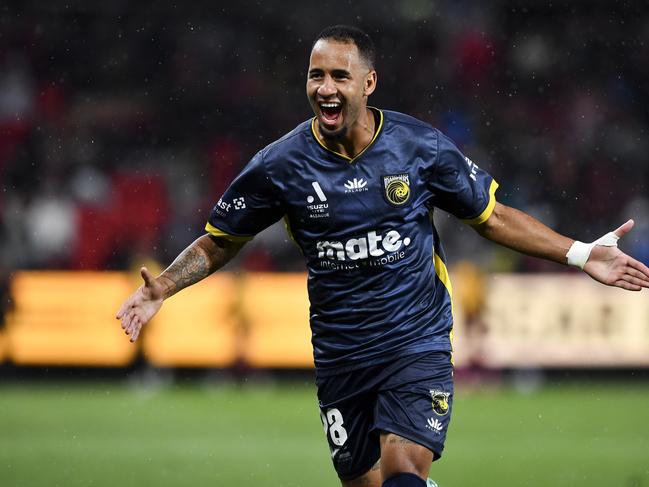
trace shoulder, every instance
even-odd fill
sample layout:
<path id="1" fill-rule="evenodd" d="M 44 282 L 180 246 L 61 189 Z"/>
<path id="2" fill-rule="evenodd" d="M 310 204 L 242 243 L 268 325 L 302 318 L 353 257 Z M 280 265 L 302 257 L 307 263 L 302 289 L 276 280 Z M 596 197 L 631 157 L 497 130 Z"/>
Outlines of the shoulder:
<path id="1" fill-rule="evenodd" d="M 267 162 L 280 159 L 284 159 L 289 156 L 295 151 L 303 151 L 304 145 L 308 143 L 308 138 L 311 128 L 311 118 L 301 123 L 292 130 L 278 139 L 268 145 L 263 149 L 259 153 L 263 159 Z"/>
<path id="2" fill-rule="evenodd" d="M 383 114 L 385 126 L 400 126 L 413 131 L 436 135 L 440 132 L 436 128 L 429 124 L 412 116 L 399 112 L 388 110 L 381 110 Z"/>
<path id="3" fill-rule="evenodd" d="M 430 150 L 437 151 L 438 144 L 440 139 L 443 135 L 439 130 L 428 123 L 406 114 L 399 112 L 387 110 L 382 110 L 384 122 L 384 129 L 390 139 L 393 137 L 400 140 L 406 139 L 411 141 L 422 147 L 426 147 Z"/>
<path id="4" fill-rule="evenodd" d="M 400 143 L 404 140 L 408 140 L 412 146 L 417 147 L 421 150 L 427 152 L 432 158 L 437 153 L 440 140 L 443 136 L 441 132 L 430 124 L 406 114 L 394 111 L 386 110 L 382 110 L 383 116 L 384 129 L 388 143 L 396 141 Z"/>
<path id="5" fill-rule="evenodd" d="M 429 142 L 433 144 L 436 150 L 441 152 L 448 151 L 459 151 L 458 147 L 452 139 L 440 130 L 430 124 L 409 115 L 398 112 L 386 110 L 382 110 L 384 114 L 384 118 L 386 126 L 392 125 L 398 127 L 404 127 L 404 130 L 408 130 L 413 133 L 411 134 L 419 138 L 412 140 L 417 140 L 423 142 Z"/>

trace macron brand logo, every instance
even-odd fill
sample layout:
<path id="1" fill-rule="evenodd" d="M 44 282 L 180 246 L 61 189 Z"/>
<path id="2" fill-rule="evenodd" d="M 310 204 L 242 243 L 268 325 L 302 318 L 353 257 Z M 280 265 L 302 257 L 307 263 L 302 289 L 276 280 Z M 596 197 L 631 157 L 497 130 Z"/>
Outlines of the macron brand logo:
<path id="1" fill-rule="evenodd" d="M 442 422 L 435 418 L 428 418 L 427 421 L 427 428 L 435 432 L 436 433 L 440 433 L 443 428 L 443 426 Z"/>
<path id="2" fill-rule="evenodd" d="M 367 182 L 362 178 L 355 178 L 352 180 L 348 180 L 344 185 L 345 189 L 345 193 L 351 193 L 364 191 L 368 190 L 367 186 Z"/>

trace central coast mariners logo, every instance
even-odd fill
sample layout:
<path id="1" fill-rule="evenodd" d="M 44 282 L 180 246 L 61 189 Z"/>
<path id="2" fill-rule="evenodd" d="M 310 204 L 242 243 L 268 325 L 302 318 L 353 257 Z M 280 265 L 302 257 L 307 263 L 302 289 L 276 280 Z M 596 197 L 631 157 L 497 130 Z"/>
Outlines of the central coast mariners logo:
<path id="1" fill-rule="evenodd" d="M 409 185 L 409 175 L 405 172 L 404 174 L 388 175 L 383 176 L 384 196 L 389 203 L 394 206 L 401 206 L 405 204 L 409 201 L 411 193 Z"/>
<path id="2" fill-rule="evenodd" d="M 447 414 L 449 410 L 449 399 L 450 393 L 438 390 L 430 390 L 432 401 L 432 408 L 434 412 L 438 415 L 443 416 Z"/>

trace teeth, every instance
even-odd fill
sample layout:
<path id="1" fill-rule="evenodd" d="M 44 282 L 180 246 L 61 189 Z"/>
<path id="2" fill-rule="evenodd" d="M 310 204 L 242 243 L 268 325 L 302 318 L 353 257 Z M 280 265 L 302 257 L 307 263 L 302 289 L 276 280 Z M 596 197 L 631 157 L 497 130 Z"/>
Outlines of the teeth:
<path id="1" fill-rule="evenodd" d="M 337 108 L 341 105 L 338 103 L 321 103 L 321 107 L 326 108 Z"/>

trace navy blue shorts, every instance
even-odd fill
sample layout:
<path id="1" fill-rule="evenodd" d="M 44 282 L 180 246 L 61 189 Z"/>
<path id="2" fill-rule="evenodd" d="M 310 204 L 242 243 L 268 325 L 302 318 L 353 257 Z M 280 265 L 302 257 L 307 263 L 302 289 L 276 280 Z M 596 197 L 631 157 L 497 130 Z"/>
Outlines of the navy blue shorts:
<path id="1" fill-rule="evenodd" d="M 318 396 L 322 422 L 329 445 L 333 463 L 339 477 L 343 480 L 351 480 L 366 473 L 380 458 L 379 436 L 381 432 L 394 433 L 426 447 L 433 452 L 435 460 L 441 457 L 452 411 L 453 389 L 453 369 L 450 352 L 426 352 L 408 356 L 389 362 L 338 375 L 317 378 Z"/>

